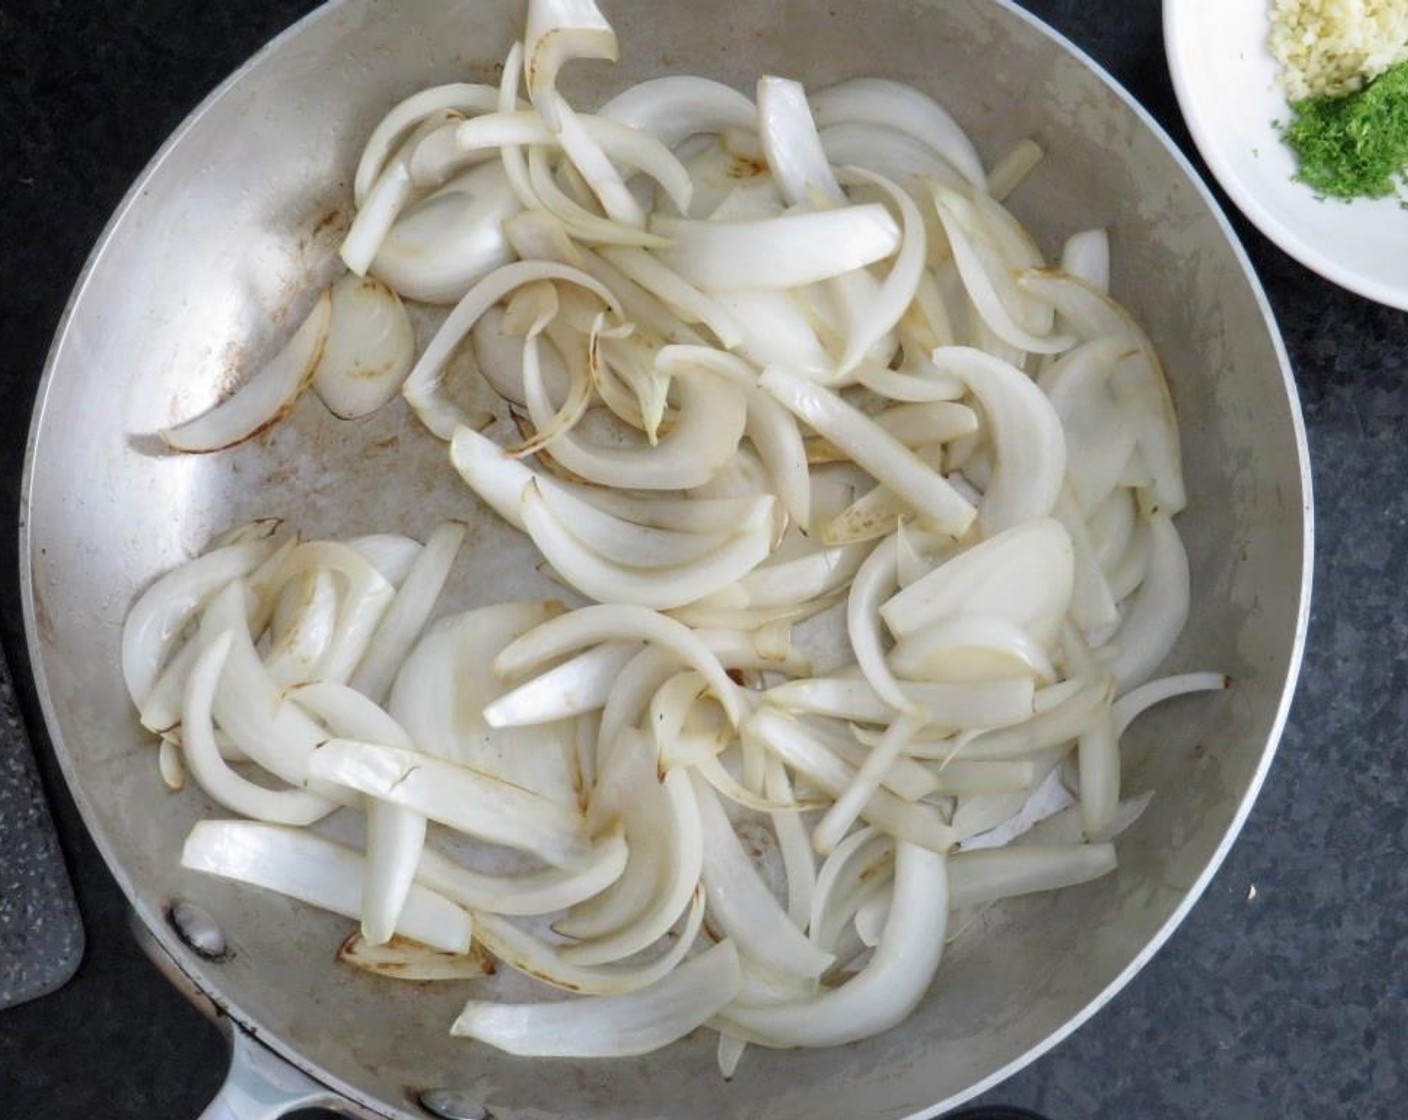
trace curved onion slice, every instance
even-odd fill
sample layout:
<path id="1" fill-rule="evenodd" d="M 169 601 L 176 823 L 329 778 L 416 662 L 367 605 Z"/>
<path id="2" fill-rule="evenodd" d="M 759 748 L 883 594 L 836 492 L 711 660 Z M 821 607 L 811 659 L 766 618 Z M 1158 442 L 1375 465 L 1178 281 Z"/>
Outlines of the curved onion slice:
<path id="1" fill-rule="evenodd" d="M 1169 699 L 1199 691 L 1219 691 L 1230 687 L 1231 679 L 1223 674 L 1202 672 L 1174 675 L 1151 681 L 1127 692 L 1113 706 L 1114 733 L 1117 739 L 1122 738 L 1130 723 L 1150 707 Z"/>
<path id="2" fill-rule="evenodd" d="M 391 110 L 374 129 L 363 150 L 354 178 L 354 202 L 359 207 L 363 206 L 374 184 L 383 171 L 392 153 L 408 133 L 423 121 L 438 113 L 451 112 L 462 114 L 492 112 L 498 108 L 499 91 L 491 86 L 468 83 L 452 83 L 423 90 L 406 98 Z"/>
<path id="3" fill-rule="evenodd" d="M 1070 236 L 1064 244 L 1060 261 L 1060 268 L 1070 276 L 1085 283 L 1100 293 L 1108 293 L 1110 272 L 1110 249 L 1108 233 L 1103 227 L 1079 232 Z"/>
<path id="4" fill-rule="evenodd" d="M 775 686 L 764 693 L 769 704 L 789 711 L 863 723 L 889 724 L 897 714 L 914 709 L 926 713 L 928 723 L 938 727 L 974 727 L 995 728 L 1021 723 L 1033 715 L 1033 686 L 1030 678 L 963 683 L 896 681 L 902 705 L 892 705 L 881 697 L 865 679 L 812 677 Z"/>
<path id="5" fill-rule="evenodd" d="M 379 703 L 387 695 L 397 672 L 426 624 L 443 588 L 469 528 L 462 521 L 444 522 L 432 532 L 390 604 L 382 616 L 362 658 L 350 679 L 351 686 Z"/>
<path id="6" fill-rule="evenodd" d="M 145 590 L 129 610 L 123 625 L 121 656 L 123 677 L 133 704 L 145 708 L 175 642 L 202 605 L 233 580 L 250 575 L 274 553 L 274 546 L 266 540 L 253 540 L 219 547 L 166 573 Z"/>
<path id="7" fill-rule="evenodd" d="M 651 79 L 632 86 L 614 96 L 597 111 L 598 115 L 650 134 L 672 150 L 689 137 L 698 133 L 719 133 L 729 128 L 750 129 L 756 125 L 756 109 L 748 98 L 731 87 L 706 78 L 680 75 Z"/>
<path id="8" fill-rule="evenodd" d="M 756 736 L 785 763 L 806 776 L 815 786 L 836 798 L 853 780 L 854 770 L 830 751 L 812 732 L 795 719 L 764 707 L 749 720 L 744 733 Z M 881 788 L 871 796 L 860 813 L 866 820 L 902 839 L 907 839 L 937 852 L 947 851 L 958 839 L 932 807 L 904 801 Z"/>
<path id="9" fill-rule="evenodd" d="M 303 830 L 254 822 L 205 820 L 195 824 L 182 849 L 181 866 L 261 887 L 348 917 L 359 918 L 362 910 L 362 858 L 357 852 Z M 397 925 L 398 933 L 433 948 L 460 955 L 469 952 L 472 929 L 470 915 L 441 895 L 417 884 L 411 888 Z"/>
<path id="10" fill-rule="evenodd" d="M 709 1020 L 736 996 L 741 980 L 738 953 L 732 942 L 724 941 L 696 956 L 654 984 L 626 995 L 515 1005 L 470 1000 L 451 1029 L 452 1034 L 479 1039 L 502 1050 L 522 1056 L 595 1058 L 631 1056 L 650 1052 L 674 1042 Z"/>
<path id="11" fill-rule="evenodd" d="M 818 134 L 825 152 L 832 165 L 860 167 L 905 186 L 920 176 L 949 186 L 960 187 L 964 182 L 950 164 L 930 146 L 899 130 L 885 126 L 855 122 L 841 122 L 821 129 Z"/>
<path id="12" fill-rule="evenodd" d="M 900 250 L 880 287 L 860 310 L 861 321 L 852 328 L 838 371 L 844 375 L 854 369 L 871 349 L 896 327 L 916 296 L 926 259 L 925 226 L 919 210 L 909 195 L 889 180 L 864 169 L 846 168 L 847 179 L 873 185 L 886 193 L 901 215 L 902 240 Z"/>
<path id="13" fill-rule="evenodd" d="M 520 286 L 544 280 L 564 281 L 584 287 L 599 297 L 619 316 L 622 312 L 613 294 L 595 279 L 576 268 L 548 261 L 519 261 L 495 270 L 474 286 L 451 311 L 422 353 L 402 386 L 402 394 L 428 428 L 441 439 L 450 440 L 456 426 L 465 422 L 462 411 L 443 397 L 440 391 L 444 363 L 484 312 Z"/>
<path id="14" fill-rule="evenodd" d="M 571 472 L 600 485 L 652 490 L 688 489 L 705 484 L 734 453 L 746 427 L 747 396 L 727 380 L 702 370 L 695 370 L 677 380 L 680 397 L 679 422 L 654 446 L 616 447 L 586 442 L 571 431 L 561 433 L 550 448 L 553 459 Z M 551 404 L 527 385 L 529 410 L 535 426 L 543 428 L 551 421 Z"/>
<path id="15" fill-rule="evenodd" d="M 1055 706 L 1039 713 L 1026 722 L 1010 727 L 988 731 L 967 741 L 957 752 L 964 759 L 1004 760 L 1031 757 L 1049 749 L 1075 740 L 1112 698 L 1112 682 L 1107 679 L 1087 684 Z M 944 746 L 943 757 L 955 752 L 953 747 Z"/>
<path id="16" fill-rule="evenodd" d="M 584 838 L 581 821 L 560 806 L 522 788 L 477 771 L 420 752 L 352 740 L 330 739 L 316 749 L 309 764 L 310 775 L 405 807 L 472 836 L 527 851 L 558 867 L 578 865 L 590 856 L 590 847 Z"/>
<path id="17" fill-rule="evenodd" d="M 946 480 L 866 416 L 830 390 L 778 368 L 771 368 L 764 373 L 759 383 L 787 409 L 850 456 L 860 466 L 897 493 L 940 532 L 959 535 L 970 525 L 975 511 Z"/>
<path id="18" fill-rule="evenodd" d="M 162 440 L 174 450 L 195 453 L 207 453 L 227 449 L 253 438 L 287 414 L 313 376 L 324 351 L 332 315 L 331 293 L 325 291 L 284 347 L 261 369 L 237 389 L 235 393 L 201 415 L 160 432 Z"/>
<path id="19" fill-rule="evenodd" d="M 712 651 L 696 634 L 683 624 L 643 607 L 624 605 L 594 605 L 577 610 L 543 623 L 506 647 L 493 661 L 493 673 L 502 680 L 514 679 L 551 659 L 587 646 L 614 640 L 641 640 L 668 650 L 703 677 L 733 724 L 737 725 L 742 715 L 742 702 L 737 689 Z"/>
<path id="20" fill-rule="evenodd" d="M 326 342 L 313 375 L 313 387 L 330 411 L 341 419 L 357 419 L 375 411 L 395 396 L 414 359 L 414 333 L 398 295 L 379 280 L 346 275 L 331 287 L 331 314 Z"/>
<path id="21" fill-rule="evenodd" d="M 398 589 L 406 577 L 423 547 L 420 542 L 400 534 L 373 534 L 365 536 L 347 539 L 343 543 L 367 560 L 389 584 Z"/>
<path id="22" fill-rule="evenodd" d="M 374 946 L 389 943 L 414 883 L 415 871 L 425 844 L 428 822 L 426 817 L 414 810 L 374 798 L 368 798 L 365 809 L 367 820 L 365 876 L 360 932 L 367 943 Z"/>
<path id="23" fill-rule="evenodd" d="M 230 651 L 233 635 L 226 631 L 204 645 L 187 679 L 182 726 L 182 744 L 185 760 L 195 780 L 213 800 L 233 812 L 269 823 L 301 826 L 316 822 L 337 807 L 333 803 L 308 791 L 293 789 L 275 790 L 251 782 L 231 769 L 221 756 L 215 740 L 212 711 L 217 683 Z"/>
<path id="24" fill-rule="evenodd" d="M 387 232 L 367 270 L 406 298 L 437 304 L 454 303 L 487 274 L 514 259 L 502 226 L 520 210 L 520 202 L 510 189 L 502 164 L 492 163 L 471 169 L 405 210 Z"/>
<path id="25" fill-rule="evenodd" d="M 642 649 L 638 643 L 620 642 L 595 646 L 500 696 L 483 708 L 483 717 L 490 726 L 495 728 L 533 725 L 571 717 L 604 707 L 621 670 Z"/>
<path id="26" fill-rule="evenodd" d="M 743 578 L 768 556 L 771 533 L 768 521 L 741 533 L 715 551 L 689 563 L 670 568 L 641 569 L 625 567 L 604 558 L 584 545 L 547 507 L 537 482 L 528 483 L 521 500 L 523 525 L 539 550 L 564 580 L 583 593 L 602 602 L 625 603 L 665 610 L 685 606 Z"/>
<path id="27" fill-rule="evenodd" d="M 992 615 L 966 614 L 943 619 L 900 640 L 890 654 L 890 661 L 896 672 L 910 678 L 941 682 L 995 682 L 1028 675 L 1044 682 L 1055 681 L 1056 673 L 1044 650 L 1022 628 L 1005 618 Z"/>
<path id="28" fill-rule="evenodd" d="M 811 102 L 817 125 L 824 129 L 835 124 L 852 123 L 896 129 L 921 141 L 938 153 L 975 188 L 986 191 L 986 179 L 980 158 L 965 132 L 936 101 L 914 88 L 886 79 L 858 78 L 840 83 L 812 96 Z"/>
<path id="29" fill-rule="evenodd" d="M 869 203 L 822 211 L 794 212 L 776 218 L 751 221 L 701 221 L 652 216 L 649 230 L 673 242 L 670 248 L 657 251 L 660 259 L 688 280 L 707 291 L 765 288 L 791 288 L 842 275 L 893 255 L 901 247 L 900 229 L 882 205 Z"/>
<path id="30" fill-rule="evenodd" d="M 1098 878 L 1115 870 L 1117 861 L 1113 844 L 1040 845 L 1032 844 L 960 852 L 951 857 L 948 866 L 950 907 L 955 910 L 981 905 L 1007 898 L 1080 884 Z"/>
<path id="31" fill-rule="evenodd" d="M 471 911 L 509 916 L 529 916 L 555 912 L 597 895 L 617 880 L 626 866 L 628 851 L 622 828 L 617 823 L 594 842 L 590 854 L 582 864 L 569 870 L 550 869 L 510 876 L 490 875 L 465 867 L 428 848 L 422 853 L 416 875 L 417 880 Z"/>
<path id="32" fill-rule="evenodd" d="M 797 81 L 764 75 L 757 84 L 758 133 L 762 151 L 779 189 L 787 202 L 794 205 L 821 202 L 829 206 L 844 206 L 847 200 L 836 180 L 821 144 L 803 86 Z"/>
<path id="33" fill-rule="evenodd" d="M 524 41 L 524 79 L 530 98 L 550 129 L 557 129 L 555 89 L 557 74 L 565 63 L 573 59 L 594 59 L 614 62 L 619 58 L 616 34 L 593 0 L 529 0 Z"/>
<path id="34" fill-rule="evenodd" d="M 1059 522 L 1045 517 L 1009 528 L 959 553 L 886 601 L 879 611 L 893 634 L 902 639 L 945 618 L 989 616 L 1005 619 L 1026 630 L 1044 647 L 1053 643 L 1070 603 L 1074 579 L 1073 549 L 1068 535 Z"/>
<path id="35" fill-rule="evenodd" d="M 931 984 L 942 953 L 949 901 L 945 856 L 903 841 L 896 846 L 894 888 L 889 914 L 873 958 L 858 974 L 840 986 L 810 999 L 767 1007 L 728 1006 L 719 1018 L 745 1039 L 770 1047 L 821 1046 L 840 1045 L 879 1033 L 898 1024 L 914 1009 Z"/>
<path id="36" fill-rule="evenodd" d="M 828 854 L 847 833 L 868 801 L 879 789 L 887 774 L 916 734 L 929 720 L 922 711 L 902 714 L 890 724 L 880 741 L 868 754 L 849 785 L 825 812 L 813 831 L 813 845 L 819 853 Z"/>
<path id="37" fill-rule="evenodd" d="M 467 954 L 452 954 L 432 949 L 396 936 L 383 945 L 371 945 L 359 931 L 346 938 L 338 953 L 338 961 L 377 976 L 409 982 L 428 982 L 473 979 L 494 974 L 494 962 L 483 949 L 474 944 Z"/>
<path id="38" fill-rule="evenodd" d="M 1066 446 L 1061 421 L 1045 394 L 1020 370 L 981 351 L 965 347 L 947 347 L 934 351 L 933 359 L 939 370 L 957 375 L 971 389 L 983 407 L 997 451 L 997 463 L 978 515 L 983 528 L 992 534 L 1032 518 L 1046 516 L 1054 509 L 1066 470 Z"/>
<path id="39" fill-rule="evenodd" d="M 1178 531 L 1167 514 L 1159 513 L 1149 520 L 1150 544 L 1148 571 L 1113 641 L 1118 652 L 1110 670 L 1116 676 L 1118 692 L 1123 693 L 1145 681 L 1166 658 L 1186 622 L 1190 605 L 1190 579 L 1188 558 Z"/>

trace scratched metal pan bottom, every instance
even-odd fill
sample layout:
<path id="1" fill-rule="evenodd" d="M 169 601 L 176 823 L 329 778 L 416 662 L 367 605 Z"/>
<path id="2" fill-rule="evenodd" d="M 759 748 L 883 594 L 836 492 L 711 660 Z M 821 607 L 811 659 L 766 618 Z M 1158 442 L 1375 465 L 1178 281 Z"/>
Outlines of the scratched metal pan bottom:
<path id="1" fill-rule="evenodd" d="M 567 91 L 586 106 L 623 84 L 669 71 L 708 74 L 747 89 L 765 71 L 820 84 L 876 73 L 925 87 L 948 105 L 991 161 L 1022 136 L 1036 136 L 1049 155 L 1011 204 L 1050 252 L 1071 231 L 1107 225 L 1115 248 L 1114 290 L 1147 327 L 1163 355 L 1181 418 L 1192 505 L 1181 521 L 1193 564 L 1194 611 L 1170 667 L 1223 669 L 1238 683 L 1223 697 L 1173 707 L 1141 725 L 1127 788 L 1160 793 L 1123 845 L 1120 873 L 1084 889 L 1000 907 L 956 943 L 927 1002 L 898 1030 L 833 1052 L 751 1052 L 731 1084 L 717 1076 L 712 1041 L 691 1040 L 645 1059 L 591 1063 L 519 1061 L 447 1036 L 463 993 L 347 974 L 333 959 L 346 923 L 277 898 L 180 871 L 176 852 L 191 823 L 211 809 L 194 791 L 171 796 L 157 779 L 155 757 L 129 710 L 118 667 L 119 625 L 136 589 L 192 552 L 215 530 L 257 516 L 282 515 L 307 533 L 341 535 L 392 529 L 423 536 L 440 517 L 469 518 L 473 533 L 447 602 L 454 608 L 555 591 L 510 532 L 483 515 L 399 401 L 363 424 L 336 422 L 311 399 L 259 441 L 226 454 L 183 458 L 164 453 L 153 433 L 213 401 L 246 355 L 258 355 L 329 270 L 350 201 L 350 170 L 369 129 L 400 96 L 438 81 L 491 80 L 524 15 L 519 0 L 346 0 L 321 8 L 261 52 L 190 117 L 131 190 L 95 251 L 55 343 L 34 420 L 24 491 L 22 556 L 28 640 L 50 732 L 84 818 L 141 920 L 185 975 L 262 1042 L 364 1111 L 417 1117 L 419 1090 L 456 1085 L 498 1117 L 846 1119 L 908 1116 L 955 1104 L 1047 1049 L 1112 996 L 1161 944 L 1201 892 L 1240 828 L 1272 757 L 1298 666 L 1309 595 L 1310 497 L 1303 429 L 1278 336 L 1255 278 L 1214 202 L 1153 122 L 1084 57 L 1012 6 L 990 0 L 756 4 L 753 0 L 617 0 L 606 7 L 621 36 L 622 63 L 575 67 Z M 202 960 L 178 942 L 163 914 L 176 897 L 198 902 L 221 924 L 235 953 L 220 964 Z"/>

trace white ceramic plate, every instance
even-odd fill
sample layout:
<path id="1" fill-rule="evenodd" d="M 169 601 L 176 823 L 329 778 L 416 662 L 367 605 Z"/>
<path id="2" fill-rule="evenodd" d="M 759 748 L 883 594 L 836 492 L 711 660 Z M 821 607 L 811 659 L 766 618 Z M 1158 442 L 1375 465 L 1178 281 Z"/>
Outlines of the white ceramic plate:
<path id="1" fill-rule="evenodd" d="M 1233 201 L 1269 238 L 1306 266 L 1344 288 L 1393 307 L 1408 310 L 1408 213 L 1395 198 L 1346 202 L 1317 198 L 1310 188 L 1293 180 L 1296 164 L 1272 123 L 1289 115 L 1286 99 L 1276 80 L 1276 64 L 1267 46 L 1269 0 L 1165 0 L 1163 10 L 1166 50 L 1179 104 L 1202 156 Z"/>

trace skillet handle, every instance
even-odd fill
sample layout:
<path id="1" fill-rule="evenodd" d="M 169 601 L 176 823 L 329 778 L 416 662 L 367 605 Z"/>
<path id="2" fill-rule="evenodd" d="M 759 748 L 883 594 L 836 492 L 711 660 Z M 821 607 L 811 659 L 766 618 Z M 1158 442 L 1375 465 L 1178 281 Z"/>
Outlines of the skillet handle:
<path id="1" fill-rule="evenodd" d="M 225 1081 L 199 1120 L 274 1120 L 297 1108 L 337 1104 L 340 1098 L 274 1053 L 237 1025 L 232 1025 L 232 1049 L 230 1066 Z"/>

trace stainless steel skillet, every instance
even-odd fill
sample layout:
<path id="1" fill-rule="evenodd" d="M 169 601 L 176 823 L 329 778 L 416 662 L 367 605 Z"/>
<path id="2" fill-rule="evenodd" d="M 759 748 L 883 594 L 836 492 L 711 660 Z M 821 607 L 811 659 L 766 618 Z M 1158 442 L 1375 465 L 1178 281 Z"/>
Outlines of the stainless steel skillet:
<path id="1" fill-rule="evenodd" d="M 901 1030 L 838 1052 L 751 1054 L 733 1083 L 720 1082 L 704 1043 L 629 1063 L 522 1063 L 447 1038 L 461 991 L 429 992 L 344 973 L 332 958 L 345 924 L 294 905 L 180 872 L 175 857 L 189 824 L 210 809 L 196 795 L 169 796 L 156 779 L 154 755 L 130 715 L 117 668 L 118 627 L 134 591 L 228 524 L 273 512 L 312 532 L 425 531 L 440 517 L 476 508 L 445 468 L 442 451 L 394 406 L 363 426 L 338 423 L 311 401 L 261 442 L 222 456 L 183 459 L 162 454 L 151 433 L 211 400 L 328 269 L 348 202 L 350 166 L 370 126 L 399 96 L 438 80 L 489 78 L 523 18 L 519 3 L 350 0 L 322 8 L 266 49 L 193 114 L 136 184 L 94 252 L 54 346 L 31 433 L 21 542 L 28 641 L 50 733 L 81 810 L 156 949 L 233 1023 L 241 1067 L 220 1107 L 236 1118 L 276 1114 L 294 1100 L 337 1095 L 346 1109 L 418 1117 L 421 1091 L 450 1086 L 497 1117 L 902 1117 L 956 1103 L 1056 1042 L 1122 986 L 1190 907 L 1235 836 L 1274 752 L 1298 662 L 1308 603 L 1310 497 L 1303 432 L 1278 338 L 1253 276 L 1213 203 L 1153 124 L 1081 58 L 1013 8 L 984 2 L 608 4 L 624 45 L 621 66 L 584 68 L 571 89 L 586 104 L 621 84 L 666 71 L 702 72 L 746 87 L 765 70 L 817 83 L 876 72 L 928 87 L 969 127 L 990 159 L 1023 135 L 1037 135 L 1050 155 L 1012 204 L 1049 249 L 1071 230 L 1108 224 L 1116 247 L 1115 285 L 1161 347 L 1182 419 L 1193 506 L 1183 521 L 1193 563 L 1196 605 L 1174 667 L 1225 669 L 1238 686 L 1219 701 L 1174 706 L 1144 727 L 1130 786 L 1160 793 L 1124 846 L 1119 877 L 1073 893 L 1011 906 L 950 954 L 932 997 Z M 547 590 L 511 534 L 482 518 L 450 601 L 461 606 Z M 166 912 L 178 899 L 196 902 L 218 922 L 232 953 L 208 962 L 178 939 Z M 261 1069 L 274 1084 L 249 1095 Z"/>

